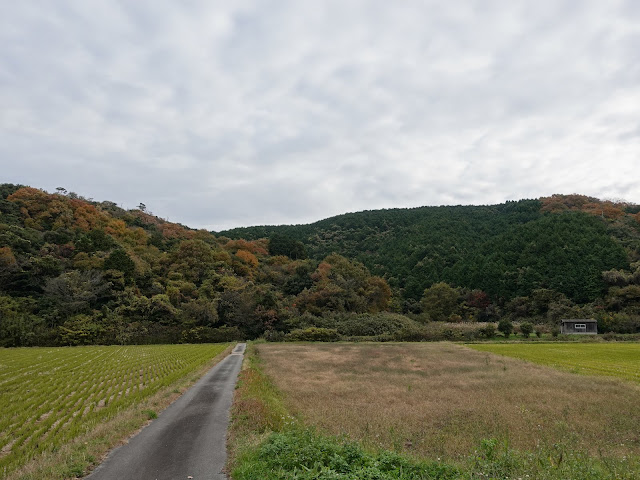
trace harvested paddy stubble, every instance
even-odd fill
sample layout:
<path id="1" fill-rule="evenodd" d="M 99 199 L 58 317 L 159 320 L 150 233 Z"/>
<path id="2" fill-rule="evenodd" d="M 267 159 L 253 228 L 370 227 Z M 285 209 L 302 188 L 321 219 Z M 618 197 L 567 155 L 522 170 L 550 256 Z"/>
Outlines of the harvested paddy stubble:
<path id="1" fill-rule="evenodd" d="M 228 344 L 196 345 L 104 346 L 0 349 L 0 469 L 0 478 L 14 479 L 53 479 L 74 478 L 83 474 L 89 465 L 98 461 L 100 456 L 122 439 L 136 430 L 177 397 L 184 388 L 194 382 L 219 359 L 228 348 Z"/>
<path id="2" fill-rule="evenodd" d="M 316 425 L 329 434 L 344 434 L 370 447 L 389 448 L 425 458 L 457 459 L 470 455 L 483 439 L 494 438 L 507 442 L 511 448 L 528 451 L 543 449 L 560 454 L 567 449 L 597 456 L 611 457 L 636 456 L 640 454 L 640 418 L 635 407 L 640 403 L 640 389 L 635 385 L 612 379 L 576 375 L 447 343 L 429 344 L 267 344 L 257 345 L 258 353 L 264 360 L 264 370 L 284 393 L 289 411 L 301 416 L 305 423 Z"/>

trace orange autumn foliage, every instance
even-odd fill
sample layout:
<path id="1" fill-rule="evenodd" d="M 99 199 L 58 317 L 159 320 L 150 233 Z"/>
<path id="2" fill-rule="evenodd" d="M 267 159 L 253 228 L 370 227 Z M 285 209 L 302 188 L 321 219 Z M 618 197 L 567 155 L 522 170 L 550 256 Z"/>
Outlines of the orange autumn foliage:
<path id="1" fill-rule="evenodd" d="M 624 209 L 628 204 L 624 202 L 615 202 L 607 200 L 600 200 L 596 198 L 576 194 L 566 195 L 555 194 L 550 197 L 545 197 L 540 199 L 542 206 L 541 210 L 544 212 L 553 212 L 555 213 L 568 210 L 575 211 L 580 211 L 594 215 L 598 215 L 608 219 L 615 219 L 619 218 L 625 214 Z"/>
<path id="2" fill-rule="evenodd" d="M 190 239 L 194 237 L 196 233 L 181 226 L 177 224 L 169 223 L 165 223 L 158 226 L 158 228 L 162 234 L 165 239 Z"/>
<path id="3" fill-rule="evenodd" d="M 3 247 L 0 247 L 0 268 L 9 269 L 17 265 L 16 259 L 11 248 L 7 246 Z"/>
<path id="4" fill-rule="evenodd" d="M 87 231 L 105 226 L 109 220 L 108 216 L 99 210 L 93 205 L 87 203 L 77 199 L 71 199 L 70 204 L 73 211 L 74 225 L 75 228 L 83 231 Z"/>
<path id="5" fill-rule="evenodd" d="M 328 263 L 323 261 L 318 266 L 315 272 L 311 276 L 312 280 L 319 284 L 323 284 L 329 282 L 329 275 L 332 269 L 332 265 Z"/>
<path id="6" fill-rule="evenodd" d="M 93 205 L 83 200 L 70 198 L 57 194 L 49 194 L 44 191 L 29 187 L 23 187 L 8 197 L 9 201 L 16 202 L 20 207 L 21 212 L 25 218 L 25 225 L 38 230 L 45 230 L 50 229 L 55 230 L 64 228 L 85 231 L 104 226 L 108 220 L 108 216 Z"/>
<path id="7" fill-rule="evenodd" d="M 224 246 L 225 249 L 233 251 L 234 250 L 244 250 L 252 253 L 258 255 L 268 255 L 268 251 L 266 243 L 267 241 L 263 239 L 259 240 L 249 241 L 242 239 L 238 239 L 236 240 L 229 240 Z"/>
<path id="8" fill-rule="evenodd" d="M 252 253 L 246 250 L 239 250 L 236 252 L 236 256 L 246 264 L 252 267 L 252 268 L 256 268 L 258 265 L 258 258 Z"/>
<path id="9" fill-rule="evenodd" d="M 117 238 L 121 238 L 125 236 L 126 230 L 126 225 L 124 221 L 119 219 L 111 219 L 108 223 L 105 228 L 106 233 L 113 236 Z"/>

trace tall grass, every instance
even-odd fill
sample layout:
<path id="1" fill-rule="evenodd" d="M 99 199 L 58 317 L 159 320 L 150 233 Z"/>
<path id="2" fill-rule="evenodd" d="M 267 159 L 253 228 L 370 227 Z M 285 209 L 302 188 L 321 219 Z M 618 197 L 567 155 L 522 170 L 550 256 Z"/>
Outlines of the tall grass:
<path id="1" fill-rule="evenodd" d="M 636 478 L 640 477 L 640 418 L 636 413 L 640 392 L 633 384 L 605 378 L 578 376 L 504 357 L 474 351 L 461 346 L 444 344 L 315 344 L 311 345 L 263 344 L 255 346 L 261 359 L 262 381 L 276 386 L 282 395 L 279 401 L 301 425 L 317 427 L 319 437 L 347 438 L 360 444 L 374 456 L 384 450 L 415 458 L 417 462 L 434 462 L 459 470 L 461 478 L 520 478 L 573 479 Z M 244 457 L 255 463 L 271 440 L 259 435 Z M 354 478 L 335 476 L 304 477 L 301 463 L 296 476 L 287 468 L 269 478 Z M 285 436 L 275 443 L 299 442 L 284 429 Z M 316 467 L 303 463 L 308 470 Z"/>
<path id="2" fill-rule="evenodd" d="M 262 370 L 263 364 L 254 347 L 249 345 L 244 367 L 240 374 L 232 408 L 232 419 L 229 440 L 229 466 L 234 480 L 265 480 L 288 479 L 304 480 L 321 479 L 360 480 L 367 479 L 390 480 L 429 479 L 452 480 L 458 478 L 459 472 L 455 467 L 439 462 L 422 462 L 412 461 L 401 455 L 386 451 L 374 453 L 368 452 L 356 443 L 319 434 L 312 428 L 307 428 L 287 412 L 280 392 Z"/>

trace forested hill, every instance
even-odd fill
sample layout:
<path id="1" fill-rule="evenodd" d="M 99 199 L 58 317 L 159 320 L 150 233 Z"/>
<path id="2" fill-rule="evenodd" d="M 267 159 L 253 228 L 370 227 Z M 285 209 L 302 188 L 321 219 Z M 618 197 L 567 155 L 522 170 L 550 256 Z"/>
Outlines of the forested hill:
<path id="1" fill-rule="evenodd" d="M 272 339 L 314 340 L 359 337 L 402 340 L 451 339 L 448 326 L 434 337 L 427 324 L 434 321 L 467 322 L 511 320 L 555 327 L 561 318 L 597 318 L 601 332 L 640 333 L 640 207 L 633 205 L 607 202 L 576 195 L 474 207 L 431 207 L 363 212 L 339 216 L 306 226 L 257 227 L 214 234 L 165 221 L 147 212 L 144 206 L 126 211 L 112 202 L 93 202 L 61 188 L 56 194 L 18 185 L 0 184 L 0 346 L 63 345 L 126 343 L 211 342 L 261 337 Z"/>
<path id="2" fill-rule="evenodd" d="M 165 221 L 146 212 L 144 207 L 127 211 L 110 202 L 94 202 L 62 189 L 53 194 L 34 188 L 8 184 L 0 184 L 0 346 L 63 345 L 125 343 L 209 342 L 253 338 L 266 334 L 283 335 L 298 327 L 313 325 L 312 319 L 327 314 L 374 314 L 388 309 L 391 292 L 385 280 L 374 276 L 361 264 L 337 255 L 330 255 L 321 262 L 268 254 L 269 241 L 233 240 Z"/>
<path id="3" fill-rule="evenodd" d="M 301 242 L 311 258 L 320 258 L 332 252 L 362 261 L 374 274 L 382 276 L 409 302 L 420 299 L 426 287 L 438 282 L 485 291 L 493 298 L 511 299 L 528 295 L 536 289 L 550 289 L 561 293 L 578 303 L 591 302 L 603 296 L 607 286 L 603 279 L 603 272 L 615 269 L 629 270 L 640 258 L 640 207 L 632 204 L 608 202 L 580 195 L 555 195 L 537 200 L 524 200 L 489 206 L 448 206 L 382 210 L 345 214 L 307 225 L 247 227 L 220 232 L 224 237 L 249 239 L 270 238 L 282 242 L 285 238 Z"/>

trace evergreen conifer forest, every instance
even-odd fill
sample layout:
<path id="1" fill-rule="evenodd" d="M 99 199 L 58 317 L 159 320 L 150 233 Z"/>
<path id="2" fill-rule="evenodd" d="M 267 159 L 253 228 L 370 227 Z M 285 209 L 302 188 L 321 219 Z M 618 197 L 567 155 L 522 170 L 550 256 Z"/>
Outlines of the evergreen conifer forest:
<path id="1" fill-rule="evenodd" d="M 597 318 L 600 332 L 640 333 L 640 206 L 575 195 L 561 195 L 489 206 L 430 207 L 369 211 L 338 216 L 308 225 L 242 228 L 216 233 L 193 229 L 155 217 L 141 204 L 138 209 L 124 210 L 111 201 L 96 202 L 59 188 L 56 194 L 20 185 L 0 184 L 0 346 L 221 342 L 263 336 L 270 340 L 334 340 L 342 338 L 421 340 L 451 336 L 451 329 L 437 330 L 437 322 L 457 322 L 465 335 L 492 335 L 491 323 L 502 319 L 536 325 L 536 331 L 552 332 L 561 318 Z"/>

